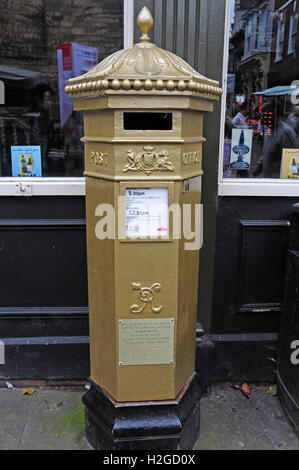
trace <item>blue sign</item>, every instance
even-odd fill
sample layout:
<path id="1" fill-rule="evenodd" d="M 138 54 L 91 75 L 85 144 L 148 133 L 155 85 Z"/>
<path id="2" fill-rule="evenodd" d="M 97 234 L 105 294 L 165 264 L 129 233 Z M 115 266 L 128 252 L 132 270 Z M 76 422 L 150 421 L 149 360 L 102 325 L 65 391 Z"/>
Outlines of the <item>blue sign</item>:
<path id="1" fill-rule="evenodd" d="M 12 175 L 14 177 L 42 177 L 41 151 L 41 146 L 11 146 Z"/>
<path id="2" fill-rule="evenodd" d="M 253 129 L 236 129 L 232 128 L 232 138 L 231 153 L 230 168 L 236 170 L 250 170 L 253 133 Z"/>

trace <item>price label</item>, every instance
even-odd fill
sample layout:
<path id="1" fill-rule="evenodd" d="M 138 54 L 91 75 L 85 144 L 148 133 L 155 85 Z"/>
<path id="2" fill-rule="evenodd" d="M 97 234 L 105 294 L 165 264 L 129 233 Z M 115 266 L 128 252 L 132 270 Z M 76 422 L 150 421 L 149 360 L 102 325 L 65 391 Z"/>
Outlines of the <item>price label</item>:
<path id="1" fill-rule="evenodd" d="M 168 238 L 169 234 L 168 219 L 168 188 L 126 188 L 126 236 L 132 238 Z"/>

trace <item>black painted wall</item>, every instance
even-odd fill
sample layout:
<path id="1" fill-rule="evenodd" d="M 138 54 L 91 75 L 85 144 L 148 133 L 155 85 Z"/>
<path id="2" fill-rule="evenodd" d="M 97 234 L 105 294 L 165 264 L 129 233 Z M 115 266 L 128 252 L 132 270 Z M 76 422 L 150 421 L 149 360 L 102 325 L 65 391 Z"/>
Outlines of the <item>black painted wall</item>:
<path id="1" fill-rule="evenodd" d="M 286 281 L 284 297 L 283 312 L 281 318 L 279 344 L 279 352 L 277 378 L 279 394 L 284 408 L 298 435 L 299 435 L 299 366 L 298 362 L 299 322 L 299 204 L 295 204 L 291 219 L 289 246 L 287 257 L 287 264 Z"/>
<path id="2" fill-rule="evenodd" d="M 29 378 L 33 379 L 52 378 L 86 378 L 89 372 L 88 305 L 86 263 L 85 218 L 85 198 L 71 197 L 62 197 L 6 198 L 2 197 L 1 201 L 0 222 L 0 337 L 6 345 L 6 356 L 5 365 L 0 365 L 0 378 Z"/>
<path id="3" fill-rule="evenodd" d="M 215 270 L 211 338 L 215 344 L 213 368 L 213 379 L 218 380 L 274 380 L 274 372 L 277 366 L 277 344 L 285 284 L 288 238 L 292 205 L 299 199 L 284 197 L 219 197 L 218 204 L 217 229 L 215 255 Z"/>

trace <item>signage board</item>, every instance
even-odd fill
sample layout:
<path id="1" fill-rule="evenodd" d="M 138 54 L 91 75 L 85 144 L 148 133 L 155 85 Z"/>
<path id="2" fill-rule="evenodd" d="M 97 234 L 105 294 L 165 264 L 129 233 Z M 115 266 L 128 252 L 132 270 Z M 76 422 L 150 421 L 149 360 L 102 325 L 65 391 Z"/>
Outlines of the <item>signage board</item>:
<path id="1" fill-rule="evenodd" d="M 168 238 L 169 234 L 168 207 L 168 188 L 158 188 L 126 188 L 126 236 L 130 238 Z"/>
<path id="2" fill-rule="evenodd" d="M 232 131 L 231 154 L 230 159 L 230 168 L 236 170 L 249 170 L 251 162 L 252 143 L 253 137 L 253 129 L 245 129 L 233 128 Z"/>

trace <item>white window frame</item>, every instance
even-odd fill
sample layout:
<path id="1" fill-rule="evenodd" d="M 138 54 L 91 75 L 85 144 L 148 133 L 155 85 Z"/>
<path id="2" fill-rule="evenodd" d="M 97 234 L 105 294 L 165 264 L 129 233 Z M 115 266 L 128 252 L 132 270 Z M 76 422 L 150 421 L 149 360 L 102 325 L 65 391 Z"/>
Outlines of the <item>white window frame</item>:
<path id="1" fill-rule="evenodd" d="M 0 196 L 85 196 L 85 177 L 52 177 L 34 178 L 0 177 Z M 128 48 L 133 46 L 134 23 L 134 0 L 124 0 L 124 48 Z"/>
<path id="2" fill-rule="evenodd" d="M 298 11 L 292 14 L 290 18 L 289 36 L 288 53 L 289 54 L 291 54 L 295 52 L 294 41 L 296 38 L 298 31 Z M 296 30 L 294 27 L 296 24 Z"/>
<path id="3" fill-rule="evenodd" d="M 269 19 L 267 13 L 269 5 L 268 1 L 267 3 L 262 4 L 259 9 L 259 15 L 261 11 L 262 11 L 262 15 L 260 15 L 263 19 L 264 16 L 264 22 L 260 21 L 259 23 L 258 38 L 258 43 L 257 47 L 258 49 L 262 42 L 264 43 L 265 44 L 261 46 L 264 47 L 268 47 L 267 41 L 268 35 L 267 37 L 268 31 L 268 25 Z M 262 34 L 263 32 L 263 42 L 261 39 Z"/>
<path id="4" fill-rule="evenodd" d="M 228 61 L 229 55 L 229 43 L 230 21 L 230 0 L 226 0 L 226 10 L 223 64 L 223 92 L 221 108 L 221 115 L 219 147 L 219 159 L 218 182 L 218 196 L 250 196 L 257 197 L 261 196 L 268 197 L 299 197 L 299 182 L 296 180 L 271 179 L 253 178 L 244 179 L 240 178 L 223 178 L 224 137 L 226 105 Z"/>
<path id="5" fill-rule="evenodd" d="M 128 48 L 133 47 L 134 41 L 134 0 L 124 0 L 124 49 Z"/>
<path id="6" fill-rule="evenodd" d="M 284 22 L 282 17 L 283 13 L 280 13 L 281 18 L 280 19 L 277 29 L 276 48 L 276 53 L 275 62 L 280 62 L 283 58 L 283 54 L 285 35 L 285 22 Z"/>

